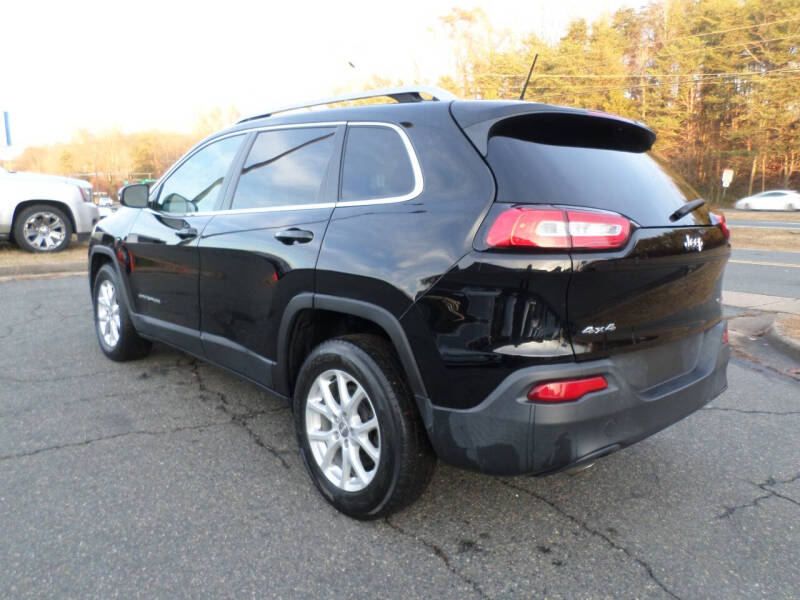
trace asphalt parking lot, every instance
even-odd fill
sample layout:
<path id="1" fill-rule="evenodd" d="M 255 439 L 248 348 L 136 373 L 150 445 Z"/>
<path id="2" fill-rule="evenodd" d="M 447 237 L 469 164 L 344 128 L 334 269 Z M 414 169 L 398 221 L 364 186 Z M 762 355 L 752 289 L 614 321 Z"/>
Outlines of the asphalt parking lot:
<path id="1" fill-rule="evenodd" d="M 417 504 L 385 521 L 357 522 L 340 515 L 320 498 L 299 461 L 289 409 L 258 389 L 218 369 L 160 345 L 145 361 L 114 364 L 100 354 L 92 327 L 88 286 L 84 277 L 0 281 L 0 597 L 157 597 L 610 598 L 798 598 L 800 587 L 800 383 L 765 366 L 735 356 L 729 369 L 730 389 L 703 410 L 647 440 L 604 459 L 587 472 L 543 478 L 493 478 L 439 465 L 431 486 Z"/>

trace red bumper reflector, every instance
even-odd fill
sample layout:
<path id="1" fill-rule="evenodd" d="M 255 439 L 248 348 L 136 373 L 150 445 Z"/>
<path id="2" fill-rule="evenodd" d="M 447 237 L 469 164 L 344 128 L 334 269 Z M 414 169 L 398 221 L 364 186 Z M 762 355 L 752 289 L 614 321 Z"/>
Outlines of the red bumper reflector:
<path id="1" fill-rule="evenodd" d="M 595 376 L 578 379 L 573 379 L 536 384 L 528 393 L 527 398 L 533 402 L 552 403 L 558 403 L 574 401 L 579 399 L 588 393 L 605 389 L 608 387 L 606 379 L 602 376 Z"/>
<path id="2" fill-rule="evenodd" d="M 710 215 L 712 222 L 720 227 L 726 239 L 730 239 L 730 232 L 726 222 L 726 218 L 723 213 L 719 212 L 711 212 Z"/>
<path id="3" fill-rule="evenodd" d="M 727 344 L 729 339 L 728 332 L 728 324 L 726 320 L 725 324 L 722 337 L 722 342 L 723 344 Z"/>

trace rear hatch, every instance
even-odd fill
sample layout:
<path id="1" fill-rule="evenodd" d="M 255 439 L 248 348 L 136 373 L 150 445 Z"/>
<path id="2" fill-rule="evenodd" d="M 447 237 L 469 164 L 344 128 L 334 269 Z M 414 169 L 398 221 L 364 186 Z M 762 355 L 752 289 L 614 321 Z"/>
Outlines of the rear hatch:
<path id="1" fill-rule="evenodd" d="M 699 351 L 702 333 L 721 320 L 721 288 L 724 266 L 729 254 L 727 231 L 704 205 L 681 216 L 679 209 L 699 199 L 695 191 L 647 153 L 656 136 L 640 124 L 600 113 L 552 109 L 496 118 L 488 125 L 473 118 L 473 127 L 465 130 L 493 170 L 497 184 L 496 204 L 489 216 L 501 224 L 497 203 L 507 208 L 514 231 L 509 235 L 502 225 L 489 246 L 499 243 L 508 251 L 540 254 L 554 251 L 565 243 L 572 257 L 572 272 L 567 289 L 567 314 L 571 343 L 577 360 L 594 359 L 631 351 L 659 347 L 658 356 L 664 357 L 663 345 L 674 345 L 671 364 L 647 365 L 651 372 L 640 379 L 641 388 L 690 371 Z M 524 239 L 523 227 L 537 227 L 544 237 Z M 485 141 L 473 138 L 478 134 L 487 136 Z M 453 114 L 458 121 L 458 106 L 454 106 Z"/>

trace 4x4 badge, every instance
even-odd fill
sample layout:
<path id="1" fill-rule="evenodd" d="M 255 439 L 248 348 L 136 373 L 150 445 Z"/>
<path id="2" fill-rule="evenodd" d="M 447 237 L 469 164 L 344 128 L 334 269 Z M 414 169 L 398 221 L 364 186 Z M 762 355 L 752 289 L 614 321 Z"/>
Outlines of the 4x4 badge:
<path id="1" fill-rule="evenodd" d="M 596 326 L 590 325 L 584 328 L 581 332 L 583 334 L 598 334 L 603 333 L 612 332 L 616 330 L 616 326 L 613 322 L 606 325 Z"/>
<path id="2" fill-rule="evenodd" d="M 684 248 L 688 251 L 693 250 L 702 251 L 704 245 L 702 238 L 698 236 L 694 237 L 686 234 L 684 242 Z"/>

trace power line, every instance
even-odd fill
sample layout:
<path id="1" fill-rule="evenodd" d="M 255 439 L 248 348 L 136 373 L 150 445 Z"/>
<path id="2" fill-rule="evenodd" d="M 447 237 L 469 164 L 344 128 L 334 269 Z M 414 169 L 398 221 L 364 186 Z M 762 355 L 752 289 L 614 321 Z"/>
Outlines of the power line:
<path id="1" fill-rule="evenodd" d="M 691 74 L 656 74 L 645 72 L 646 73 L 636 75 L 632 74 L 616 75 L 580 74 L 557 74 L 541 73 L 536 76 L 537 79 L 640 79 L 643 77 L 678 77 L 699 75 L 697 73 Z M 747 46 L 753 44 L 761 44 L 797 38 L 800 38 L 800 31 L 796 34 L 763 40 L 742 41 L 731 44 L 719 46 L 705 46 L 701 48 L 688 51 L 680 51 L 664 54 L 656 54 L 651 58 L 666 58 L 679 55 L 687 55 L 739 46 Z M 484 72 L 483 74 L 492 76 L 503 77 L 521 77 L 516 73 Z"/>
<path id="2" fill-rule="evenodd" d="M 654 88 L 665 86 L 678 86 L 688 84 L 737 84 L 743 82 L 740 80 L 729 80 L 721 79 L 717 81 L 712 81 L 707 79 L 699 80 L 694 80 L 688 79 L 684 81 L 655 82 L 647 84 L 613 87 L 581 88 L 574 91 L 555 91 L 553 94 L 546 91 L 541 92 L 542 96 L 552 97 L 553 96 L 558 97 L 578 95 L 584 95 L 596 93 L 600 94 L 611 91 Z M 789 80 L 800 79 L 800 74 L 797 75 L 772 78 L 772 80 Z M 766 79 L 761 80 L 748 77 L 744 79 L 749 83 L 760 82 L 766 81 Z M 796 69 L 789 71 L 783 71 L 787 73 L 800 73 L 800 69 Z"/>
<path id="3" fill-rule="evenodd" d="M 700 81 L 686 80 L 687 81 L 663 82 L 658 82 L 647 84 L 625 86 L 601 88 L 581 89 L 574 91 L 557 92 L 553 95 L 560 96 L 585 95 L 596 93 L 600 94 L 611 91 L 654 88 L 666 86 L 679 86 L 689 84 L 699 84 L 703 85 L 722 84 L 736 84 L 744 82 L 735 80 L 729 81 L 722 80 L 720 81 L 714 81 L 704 80 Z M 792 80 L 800 78 L 800 75 L 777 78 L 777 80 Z M 747 83 L 756 83 L 766 81 L 757 79 L 748 79 Z M 549 93 L 545 91 L 544 94 Z"/>
<path id="4" fill-rule="evenodd" d="M 736 31 L 765 27 L 778 24 L 800 21 L 800 16 L 794 17 L 756 24 L 740 26 L 727 29 L 673 37 L 662 40 L 642 40 L 633 44 L 627 44 L 623 46 L 615 46 L 613 49 L 624 54 L 631 50 L 644 47 L 649 42 L 653 44 L 661 44 L 662 49 L 668 44 L 677 40 L 705 37 L 713 35 L 719 35 Z M 657 58 L 661 56 L 670 56 L 674 53 L 664 55 L 657 52 L 652 57 Z M 695 52 L 700 49 L 696 49 L 690 52 Z"/>
<path id="5" fill-rule="evenodd" d="M 797 21 L 800 20 L 800 15 L 798 17 L 783 19 L 770 22 L 736 27 L 728 29 L 689 35 L 675 37 L 665 40 L 665 44 L 676 40 L 715 35 L 737 31 L 761 27 L 765 27 L 771 25 Z"/>
<path id="6" fill-rule="evenodd" d="M 763 23 L 736 27 L 723 30 L 719 30 L 694 34 L 690 34 L 668 38 L 660 41 L 656 40 L 649 40 L 655 43 L 660 43 L 663 47 L 668 44 L 677 40 L 705 37 L 713 35 L 719 35 L 732 32 L 763 27 L 791 22 L 800 21 L 800 17 L 794 17 Z M 617 49 L 627 52 L 629 50 L 641 47 L 647 41 L 640 41 L 639 43 L 618 47 Z M 655 56 L 659 56 L 658 52 Z"/>
<path id="7" fill-rule="evenodd" d="M 696 49 L 684 51 L 677 51 L 665 54 L 660 54 L 656 55 L 657 58 L 674 56 L 679 55 L 689 55 L 709 51 L 715 51 L 721 49 L 740 46 L 747 46 L 753 44 L 760 44 L 796 38 L 800 37 L 800 32 L 791 35 L 763 40 L 740 41 L 735 43 L 718 46 L 705 46 Z"/>
<path id="8" fill-rule="evenodd" d="M 799 69 L 773 69 L 771 70 L 762 72 L 754 71 L 742 71 L 717 73 L 699 72 L 678 74 L 672 73 L 652 73 L 648 72 L 637 75 L 628 74 L 620 75 L 611 75 L 583 74 L 579 75 L 555 74 L 537 74 L 536 79 L 617 79 L 667 78 L 698 77 L 745 76 L 762 75 L 775 72 L 793 72 Z M 494 73 L 485 73 L 493 76 L 508 77 L 522 77 L 518 74 Z"/>

